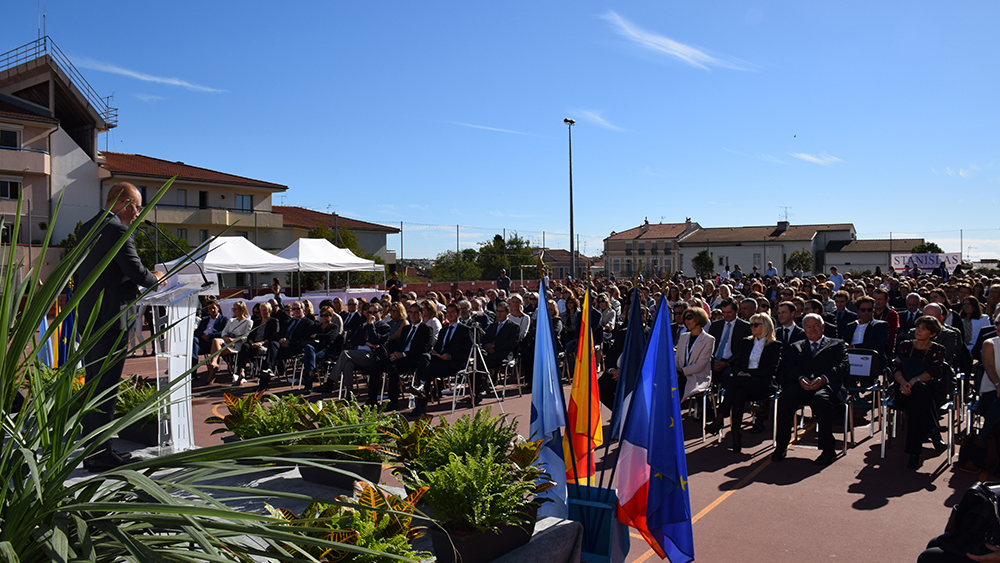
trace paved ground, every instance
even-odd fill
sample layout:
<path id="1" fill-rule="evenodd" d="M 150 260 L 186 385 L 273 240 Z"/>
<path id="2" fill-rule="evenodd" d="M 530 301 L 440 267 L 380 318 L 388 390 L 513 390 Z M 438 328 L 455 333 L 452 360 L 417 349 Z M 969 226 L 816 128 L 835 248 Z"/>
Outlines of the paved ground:
<path id="1" fill-rule="evenodd" d="M 700 422 L 685 417 L 689 478 L 697 561 L 795 562 L 836 560 L 857 562 L 914 561 L 928 540 L 941 532 L 953 504 L 980 477 L 945 466 L 946 454 L 930 457 L 919 471 L 906 470 L 901 437 L 891 444 L 884 459 L 880 459 L 878 422 L 874 438 L 869 438 L 867 425 L 856 428 L 858 443 L 829 467 L 821 468 L 811 462 L 819 452 L 805 445 L 793 445 L 786 460 L 778 464 L 770 462 L 770 422 L 766 434 L 744 434 L 744 456 L 729 451 L 727 441 L 702 443 Z M 226 412 L 221 406 L 223 392 L 248 393 L 253 385 L 235 389 L 225 384 L 228 374 L 221 371 L 216 383 L 196 385 L 194 402 L 195 442 L 202 446 L 221 442 L 221 436 L 209 434 L 217 427 L 199 423 L 209 416 Z M 504 411 L 516 417 L 526 435 L 531 396 L 517 397 L 514 391 L 502 404 Z M 658 559 L 641 538 L 633 535 L 628 562 L 638 562 Z M 125 373 L 153 374 L 152 358 L 129 359 Z M 449 416 L 451 404 L 430 405 L 429 411 L 436 416 Z M 381 479 L 388 485 L 397 484 L 386 468 Z M 461 404 L 456 416 L 472 411 L 468 401 Z M 488 400 L 480 408 L 490 406 L 495 413 L 500 411 L 495 400 Z M 279 384 L 273 392 L 297 392 Z M 816 438 L 811 431 L 805 432 L 803 444 Z M 934 456 L 928 445 L 927 456 Z"/>

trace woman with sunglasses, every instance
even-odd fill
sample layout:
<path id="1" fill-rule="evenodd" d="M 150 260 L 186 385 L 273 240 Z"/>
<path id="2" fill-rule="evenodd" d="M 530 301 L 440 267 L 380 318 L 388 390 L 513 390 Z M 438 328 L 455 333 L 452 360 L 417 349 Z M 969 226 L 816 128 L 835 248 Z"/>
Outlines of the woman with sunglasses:
<path id="1" fill-rule="evenodd" d="M 782 344 L 775 337 L 774 325 L 769 315 L 758 313 L 750 317 L 751 335 L 741 342 L 738 351 L 734 352 L 732 360 L 732 376 L 726 385 L 724 397 L 714 421 L 708 429 L 712 434 L 723 429 L 725 417 L 731 413 L 731 424 L 732 446 L 734 452 L 742 453 L 742 420 L 748 402 L 767 399 L 777 388 L 777 376 L 780 363 Z"/>
<path id="2" fill-rule="evenodd" d="M 709 322 L 708 314 L 700 304 L 686 309 L 681 318 L 687 331 L 679 336 L 675 352 L 675 359 L 678 376 L 678 388 L 683 389 L 682 400 L 711 387 L 711 363 L 715 342 L 714 337 L 703 329 Z"/>

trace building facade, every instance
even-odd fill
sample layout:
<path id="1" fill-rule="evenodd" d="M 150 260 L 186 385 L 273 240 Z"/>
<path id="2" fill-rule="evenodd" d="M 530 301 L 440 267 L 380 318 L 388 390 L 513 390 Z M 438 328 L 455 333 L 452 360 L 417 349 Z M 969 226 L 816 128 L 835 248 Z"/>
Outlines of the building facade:
<path id="1" fill-rule="evenodd" d="M 604 241 L 603 265 L 605 276 L 631 277 L 640 272 L 647 276 L 655 275 L 661 278 L 667 277 L 679 269 L 684 258 L 679 242 L 686 236 L 700 229 L 699 225 L 688 217 L 684 223 L 666 224 L 662 223 L 650 224 L 647 219 L 643 225 L 621 232 L 613 232 Z"/>

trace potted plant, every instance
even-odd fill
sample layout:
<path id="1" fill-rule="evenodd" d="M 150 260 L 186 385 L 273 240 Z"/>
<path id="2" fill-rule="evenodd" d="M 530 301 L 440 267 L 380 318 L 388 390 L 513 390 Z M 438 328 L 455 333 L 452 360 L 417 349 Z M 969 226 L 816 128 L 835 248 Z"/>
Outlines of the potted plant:
<path id="1" fill-rule="evenodd" d="M 414 506 L 427 489 L 421 489 L 404 498 L 385 492 L 373 485 L 360 481 L 355 483 L 353 499 L 343 496 L 337 500 L 345 504 L 329 504 L 313 502 L 298 516 L 288 509 L 279 509 L 265 505 L 272 517 L 284 522 L 297 535 L 350 545 L 378 553 L 358 553 L 349 560 L 361 563 L 371 563 L 394 560 L 382 554 L 417 560 L 430 559 L 431 553 L 414 551 L 410 542 L 424 535 L 425 528 L 413 526 Z M 340 561 L 348 558 L 352 554 L 336 546 L 302 545 L 300 550 L 317 561 Z M 278 550 L 271 548 L 267 552 L 277 554 Z"/>
<path id="2" fill-rule="evenodd" d="M 156 394 L 156 387 L 142 378 L 134 375 L 122 382 L 118 389 L 118 396 L 115 409 L 116 416 L 121 417 L 130 412 L 139 408 Z M 158 408 L 148 409 L 143 417 L 122 429 L 119 433 L 120 438 L 151 447 L 159 445 Z"/>
<path id="3" fill-rule="evenodd" d="M 484 563 L 511 551 L 528 542 L 533 532 L 539 502 L 535 496 L 554 485 L 548 475 L 536 464 L 542 445 L 542 440 L 530 442 L 518 441 L 499 451 L 492 445 L 462 456 L 450 453 L 447 462 L 426 475 L 424 481 L 428 488 L 426 500 L 442 528 L 429 530 L 438 562 Z"/>

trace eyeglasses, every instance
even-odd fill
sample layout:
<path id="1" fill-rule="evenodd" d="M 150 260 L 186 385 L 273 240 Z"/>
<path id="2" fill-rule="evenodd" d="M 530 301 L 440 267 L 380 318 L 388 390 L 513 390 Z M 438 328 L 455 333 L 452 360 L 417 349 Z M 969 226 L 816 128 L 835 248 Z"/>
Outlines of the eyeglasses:
<path id="1" fill-rule="evenodd" d="M 683 320 L 685 320 L 685 321 L 694 319 L 694 316 L 690 314 L 687 314 L 683 316 Z"/>
<path id="2" fill-rule="evenodd" d="M 763 323 L 759 322 L 752 322 L 754 323 L 750 323 L 750 325 L 752 328 L 756 328 L 762 326 Z"/>
<path id="3" fill-rule="evenodd" d="M 321 318 L 330 318 L 333 317 L 329 314 L 320 314 Z"/>
<path id="4" fill-rule="evenodd" d="M 858 310 L 860 312 L 869 312 L 873 311 L 873 307 L 859 307 Z"/>
<path id="5" fill-rule="evenodd" d="M 294 311 L 302 310 L 301 307 L 292 307 L 291 310 Z"/>

